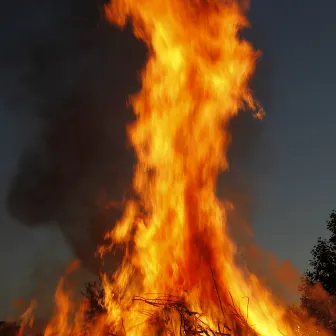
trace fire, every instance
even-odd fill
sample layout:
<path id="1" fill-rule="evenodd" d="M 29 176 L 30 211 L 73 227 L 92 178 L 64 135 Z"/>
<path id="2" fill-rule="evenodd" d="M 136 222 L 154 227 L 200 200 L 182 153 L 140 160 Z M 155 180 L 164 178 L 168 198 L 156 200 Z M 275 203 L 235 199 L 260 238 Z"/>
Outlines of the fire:
<path id="1" fill-rule="evenodd" d="M 131 100 L 138 120 L 129 128 L 129 137 L 137 154 L 138 162 L 135 171 L 134 186 L 141 200 L 129 203 L 124 218 L 110 234 L 113 242 L 133 245 L 116 275 L 111 290 L 124 297 L 118 304 L 113 299 L 108 311 L 113 321 L 120 321 L 130 327 L 144 320 L 143 315 L 134 312 L 124 315 L 125 307 L 132 304 L 134 296 L 148 297 L 148 292 L 182 297 L 191 311 L 201 312 L 207 316 L 207 323 L 215 327 L 219 321 L 235 313 L 230 294 L 236 301 L 236 305 L 246 304 L 246 296 L 250 302 L 248 321 L 263 335 L 280 335 L 278 330 L 283 312 L 270 300 L 268 292 L 263 290 L 255 277 L 244 274 L 235 265 L 235 247 L 225 231 L 225 209 L 217 199 L 215 194 L 216 182 L 219 172 L 228 167 L 225 154 L 228 148 L 230 138 L 226 128 L 229 121 L 243 106 L 255 107 L 247 82 L 252 75 L 257 54 L 250 44 L 238 37 L 239 30 L 248 24 L 237 1 L 193 1 L 169 0 L 161 1 L 145 0 L 141 1 L 119 0 L 111 2 L 108 8 L 109 20 L 123 27 L 130 16 L 137 37 L 141 39 L 148 45 L 150 56 L 142 77 L 142 91 Z M 128 334 L 143 335 L 148 333 L 146 324 Z M 213 278 L 217 281 L 221 292 L 223 312 L 220 307 Z"/>
<path id="2" fill-rule="evenodd" d="M 138 336 L 143 335 L 190 335 L 194 334 L 209 335 L 206 330 L 215 330 L 217 335 L 296 335 L 295 331 L 284 319 L 285 311 L 253 275 L 235 265 L 236 249 L 227 232 L 225 207 L 216 197 L 216 183 L 219 173 L 228 168 L 226 155 L 230 141 L 227 124 L 244 107 L 257 108 L 248 85 L 254 70 L 257 53 L 248 42 L 239 37 L 240 30 L 248 25 L 241 0 L 114 0 L 105 9 L 110 20 L 122 28 L 131 19 L 135 35 L 147 44 L 149 52 L 148 62 L 142 74 L 142 89 L 131 101 L 137 119 L 127 130 L 137 156 L 133 185 L 138 197 L 128 201 L 122 218 L 106 237 L 125 248 L 124 261 L 111 279 L 104 275 L 105 307 L 108 313 L 89 330 L 91 335 L 102 334 L 105 327 L 114 335 Z M 73 307 L 62 289 L 63 279 L 57 293 L 58 314 L 47 329 L 45 335 L 83 335 L 77 323 L 69 327 L 69 315 L 73 313 Z M 80 320 L 84 313 L 82 308 L 75 321 Z M 103 255 L 108 250 L 101 248 L 99 252 Z"/>

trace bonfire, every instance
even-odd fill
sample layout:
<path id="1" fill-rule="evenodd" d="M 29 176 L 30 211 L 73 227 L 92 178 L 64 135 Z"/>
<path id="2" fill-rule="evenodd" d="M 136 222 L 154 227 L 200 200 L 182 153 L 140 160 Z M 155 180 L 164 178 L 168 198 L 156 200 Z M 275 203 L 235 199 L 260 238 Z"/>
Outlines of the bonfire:
<path id="1" fill-rule="evenodd" d="M 64 279 L 60 282 L 56 295 L 56 311 L 43 335 L 118 335 L 122 336 L 181 335 L 262 335 L 266 336 L 297 335 L 297 329 L 285 319 L 286 310 L 261 283 L 255 275 L 238 266 L 236 262 L 236 247 L 229 235 L 226 223 L 227 209 L 216 196 L 216 184 L 218 175 L 229 167 L 226 155 L 230 142 L 228 124 L 240 110 L 254 111 L 256 117 L 261 118 L 264 113 L 252 96 L 249 84 L 259 53 L 241 36 L 242 29 L 248 28 L 246 1 L 230 0 L 114 0 L 105 7 L 108 20 L 121 28 L 130 22 L 136 37 L 148 46 L 148 61 L 141 74 L 142 90 L 130 99 L 136 118 L 135 122 L 128 126 L 128 137 L 137 157 L 133 182 L 135 197 L 128 199 L 122 217 L 105 236 L 107 244 L 97 249 L 101 259 L 116 248 L 122 248 L 125 254 L 121 265 L 113 275 L 102 274 L 104 297 L 100 302 L 104 312 L 88 324 L 86 317 L 87 306 L 84 302 L 77 311 L 64 287 Z"/>

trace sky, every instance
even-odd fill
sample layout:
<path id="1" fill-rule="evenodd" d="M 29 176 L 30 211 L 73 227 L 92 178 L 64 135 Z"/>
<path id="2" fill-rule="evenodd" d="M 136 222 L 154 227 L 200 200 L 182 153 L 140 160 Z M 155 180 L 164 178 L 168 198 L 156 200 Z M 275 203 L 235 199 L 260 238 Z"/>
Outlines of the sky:
<path id="1" fill-rule="evenodd" d="M 254 181 L 254 185 L 257 207 L 253 221 L 257 241 L 283 259 L 290 259 L 300 270 L 306 267 L 310 251 L 318 236 L 325 236 L 325 223 L 336 202 L 336 180 L 334 176 L 336 161 L 334 154 L 336 139 L 336 133 L 332 130 L 336 120 L 333 91 L 335 87 L 334 81 L 336 48 L 333 43 L 336 37 L 336 24 L 332 14 L 336 7 L 335 1 L 274 1 L 270 4 L 265 1 L 252 1 L 252 17 L 263 25 L 264 36 L 271 65 L 270 98 L 269 115 L 264 121 L 264 127 L 256 157 L 263 155 L 263 146 L 268 146 L 272 154 L 271 167 L 268 174 L 262 174 Z"/>
<path id="2" fill-rule="evenodd" d="M 333 95 L 336 52 L 336 23 L 334 19 L 336 4 L 333 0 L 322 0 L 318 2 L 309 0 L 252 0 L 249 16 L 252 28 L 249 34 L 255 45 L 263 51 L 256 73 L 257 87 L 256 93 L 268 114 L 257 128 L 256 135 L 247 160 L 233 158 L 233 163 L 244 176 L 241 183 L 247 183 L 248 187 L 241 187 L 242 192 L 248 190 L 252 205 L 249 217 L 254 233 L 256 242 L 278 256 L 280 260 L 289 259 L 301 272 L 307 267 L 311 249 L 319 237 L 326 234 L 325 225 L 328 215 L 336 205 L 336 158 L 333 154 L 336 139 Z M 6 4 L 1 12 L 0 42 L 3 46 L 0 59 L 1 78 L 0 91 L 0 221 L 1 228 L 0 241 L 0 319 L 12 313 L 10 303 L 13 299 L 39 294 L 41 281 L 55 285 L 62 268 L 79 251 L 72 245 L 74 236 L 64 226 L 33 224 L 26 225 L 11 216 L 7 203 L 8 194 L 22 158 L 30 146 L 39 140 L 44 130 L 55 122 L 55 117 L 34 112 L 39 108 L 39 96 L 31 93 L 32 87 L 26 80 L 32 69 L 30 49 L 35 40 L 48 44 L 57 40 L 60 25 L 69 15 L 69 8 L 61 1 L 50 1 L 45 2 L 35 1 L 29 4 L 22 2 L 22 6 Z M 132 52 L 127 42 L 119 42 L 118 37 L 109 45 L 109 49 L 119 48 L 119 56 L 126 54 L 124 64 L 137 63 L 127 68 L 130 73 L 141 64 L 143 55 Z M 79 73 L 98 58 L 93 48 L 77 61 L 78 55 L 70 48 L 69 53 L 73 52 L 74 62 L 67 62 L 64 73 Z M 62 99 L 64 86 L 75 86 L 80 82 L 68 80 L 56 96 L 47 101 L 55 102 Z M 62 216 L 48 216 L 49 221 L 63 219 L 67 226 L 72 217 L 62 207 Z M 49 89 L 53 92 L 58 82 L 58 73 L 52 72 L 52 77 L 46 79 L 53 83 Z M 134 91 L 134 85 L 125 80 L 124 91 Z M 106 76 L 122 77 L 114 67 Z M 86 176 L 92 177 L 97 171 L 94 166 Z M 119 127 L 128 119 L 120 117 Z M 13 60 L 10 51 L 18 49 Z M 101 63 L 109 62 L 108 57 L 102 57 Z M 41 208 L 49 206 L 41 200 Z M 79 78 L 76 74 L 68 78 Z M 97 93 L 95 102 L 101 97 Z M 75 32 L 71 38 L 78 38 Z M 66 42 L 62 49 L 67 50 Z"/>

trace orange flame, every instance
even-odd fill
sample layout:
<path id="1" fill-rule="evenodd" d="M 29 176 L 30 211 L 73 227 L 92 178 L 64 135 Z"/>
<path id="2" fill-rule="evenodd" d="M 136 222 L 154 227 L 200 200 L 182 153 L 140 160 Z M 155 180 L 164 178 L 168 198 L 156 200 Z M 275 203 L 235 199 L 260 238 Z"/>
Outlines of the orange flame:
<path id="1" fill-rule="evenodd" d="M 134 180 L 134 186 L 140 197 L 140 203 L 130 203 L 126 209 L 126 216 L 111 233 L 111 239 L 118 243 L 134 242 L 132 253 L 125 258 L 123 265 L 116 275 L 113 290 L 122 293 L 124 304 L 129 305 L 135 295 L 145 296 L 149 293 L 183 296 L 192 311 L 200 311 L 207 316 L 207 323 L 215 326 L 218 320 L 235 313 L 230 294 L 237 300 L 235 304 L 246 306 L 246 296 L 250 300 L 249 321 L 256 331 L 266 335 L 280 335 L 278 330 L 283 311 L 271 301 L 269 293 L 261 288 L 256 277 L 243 274 L 235 265 L 235 247 L 227 235 L 225 225 L 225 210 L 215 196 L 216 179 L 220 171 L 228 167 L 225 154 L 229 144 L 229 136 L 226 127 L 229 120 L 246 104 L 250 107 L 255 107 L 248 85 L 248 81 L 253 72 L 257 54 L 249 44 L 238 37 L 239 30 L 248 24 L 237 1 L 184 1 L 176 0 L 154 1 L 117 0 L 111 3 L 108 9 L 109 19 L 121 26 L 125 26 L 127 18 L 131 16 L 135 34 L 149 46 L 150 57 L 142 77 L 143 89 L 132 101 L 138 119 L 129 129 L 129 136 L 136 151 L 138 159 Z M 144 318 L 133 312 L 124 316 L 125 307 L 112 300 L 109 313 L 114 322 L 122 319 L 129 326 L 135 325 Z M 221 312 L 210 270 L 212 270 L 220 288 L 224 307 Z M 129 335 L 146 335 L 148 326 L 144 325 Z"/>
<path id="2" fill-rule="evenodd" d="M 55 294 L 56 314 L 48 324 L 44 332 L 44 336 L 52 336 L 56 335 L 61 336 L 76 335 L 80 335 L 77 321 L 81 321 L 83 314 L 83 309 L 80 309 L 76 316 L 74 324 L 70 319 L 74 313 L 74 305 L 71 300 L 71 296 L 69 292 L 65 288 L 65 278 L 66 277 L 62 277 L 59 282 Z M 71 273 L 79 267 L 79 262 L 80 261 L 76 260 L 67 267 L 65 276 L 69 275 Z"/>
<path id="3" fill-rule="evenodd" d="M 31 328 L 33 326 L 35 317 L 34 318 L 34 313 L 37 307 L 37 304 L 35 300 L 32 300 L 29 305 L 25 312 L 21 315 L 20 319 L 21 321 L 19 330 L 17 335 L 19 336 L 23 336 L 26 327 L 30 327 Z"/>
<path id="4" fill-rule="evenodd" d="M 228 123 L 245 105 L 254 110 L 256 106 L 247 84 L 254 70 L 257 54 L 248 42 L 239 37 L 240 30 L 248 25 L 239 0 L 113 0 L 106 9 L 109 20 L 123 28 L 131 18 L 135 35 L 147 44 L 149 51 L 149 58 L 142 76 L 142 90 L 131 100 L 137 119 L 129 128 L 129 138 L 136 152 L 138 161 L 135 171 L 133 185 L 138 197 L 127 202 L 123 217 L 106 237 L 116 244 L 122 244 L 125 248 L 125 256 L 121 266 L 111 280 L 104 274 L 105 304 L 107 314 L 91 334 L 101 334 L 104 325 L 113 335 L 181 335 L 181 316 L 158 307 L 157 300 L 183 302 L 191 317 L 198 312 L 198 320 L 222 336 L 229 329 L 232 335 L 253 335 L 252 329 L 260 335 L 297 335 L 296 330 L 284 320 L 285 310 L 260 283 L 257 277 L 238 267 L 235 262 L 236 248 L 227 233 L 225 206 L 215 197 L 216 181 L 220 172 L 228 168 L 226 155 L 230 140 L 227 128 Z M 56 302 L 62 313 L 47 329 L 45 335 L 63 335 L 80 334 L 77 328 L 69 326 L 66 316 L 72 312 L 71 303 L 62 290 L 62 281 L 58 293 L 61 300 Z M 103 255 L 109 249 L 101 248 L 99 252 Z M 260 110 L 256 115 L 260 119 L 264 112 Z"/>

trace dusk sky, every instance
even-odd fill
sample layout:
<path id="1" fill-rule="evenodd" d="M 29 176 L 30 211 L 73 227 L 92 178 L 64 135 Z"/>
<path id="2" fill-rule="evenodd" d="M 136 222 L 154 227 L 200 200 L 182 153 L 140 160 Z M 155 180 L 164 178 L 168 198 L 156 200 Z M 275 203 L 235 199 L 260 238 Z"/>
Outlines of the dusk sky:
<path id="1" fill-rule="evenodd" d="M 334 154 L 336 141 L 334 103 L 336 63 L 336 21 L 334 17 L 336 6 L 335 0 L 296 0 L 252 0 L 249 16 L 252 28 L 249 33 L 255 45 L 263 51 L 260 61 L 260 73 L 256 72 L 257 93 L 268 114 L 258 127 L 257 135 L 247 161 L 240 160 L 237 165 L 246 165 L 240 170 L 246 173 L 245 179 L 249 180 L 249 196 L 252 200 L 251 222 L 257 243 L 278 256 L 280 260 L 289 259 L 301 272 L 307 268 L 311 249 L 319 236 L 326 235 L 325 222 L 336 204 L 336 158 Z M 7 202 L 8 194 L 12 181 L 18 170 L 19 161 L 29 146 L 35 143 L 48 120 L 35 111 L 40 102 L 38 97 L 31 93 L 31 85 L 26 79 L 31 70 L 31 49 L 35 39 L 46 43 L 46 50 L 57 38 L 57 28 L 69 15 L 69 9 L 66 1 L 43 1 L 32 2 L 18 1 L 12 4 L 2 4 L 0 8 L 0 39 L 1 43 L 0 62 L 1 76 L 0 89 L 0 204 L 1 233 L 0 238 L 0 320 L 11 313 L 10 304 L 15 298 L 28 297 L 38 291 L 37 277 L 50 285 L 56 283 L 63 266 L 74 257 L 67 241 L 73 241 L 72 235 L 65 239 L 57 226 L 45 226 L 32 219 L 28 226 L 9 216 Z M 132 75 L 142 62 L 142 54 L 130 53 L 126 41 L 122 46 L 115 44 L 108 48 L 118 48 L 121 55 L 125 52 L 129 53 L 124 60 L 136 64 L 127 68 Z M 66 223 L 72 218 L 64 208 L 55 216 L 48 214 L 48 221 L 66 218 Z M 72 53 L 75 63 L 89 64 L 99 56 L 87 55 L 77 63 L 76 54 Z M 124 81 L 122 90 L 133 92 L 135 84 Z M 66 88 L 62 87 L 61 93 L 49 100 L 60 101 Z M 91 161 L 90 176 L 96 171 Z M 121 124 L 125 124 L 127 117 L 119 117 Z M 105 77 L 115 74 L 112 68 Z M 102 63 L 108 62 L 108 57 L 102 57 Z M 56 76 L 47 80 L 58 82 Z M 74 2 L 80 8 L 80 1 Z M 119 72 L 120 79 L 125 77 Z M 115 153 L 120 149 L 116 146 Z"/>

